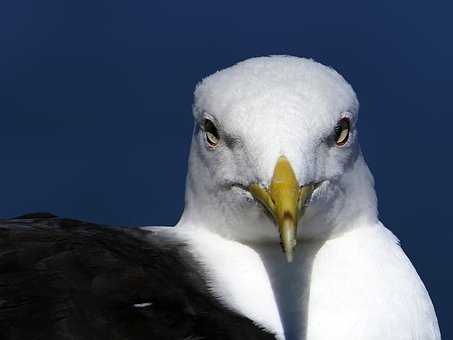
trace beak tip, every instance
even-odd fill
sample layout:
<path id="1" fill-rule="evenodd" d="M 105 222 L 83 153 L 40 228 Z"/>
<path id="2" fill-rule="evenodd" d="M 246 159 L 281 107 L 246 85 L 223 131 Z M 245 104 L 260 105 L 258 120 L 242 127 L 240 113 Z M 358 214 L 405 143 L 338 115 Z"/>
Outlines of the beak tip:
<path id="1" fill-rule="evenodd" d="M 286 258 L 288 263 L 292 263 L 293 259 L 293 255 L 292 251 L 290 252 L 286 252 Z"/>

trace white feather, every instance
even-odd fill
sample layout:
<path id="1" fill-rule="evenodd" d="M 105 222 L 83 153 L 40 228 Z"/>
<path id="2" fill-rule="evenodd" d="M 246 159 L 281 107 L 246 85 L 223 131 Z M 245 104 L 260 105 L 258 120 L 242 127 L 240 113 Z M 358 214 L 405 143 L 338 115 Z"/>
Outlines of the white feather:
<path id="1" fill-rule="evenodd" d="M 208 77 L 199 84 L 195 92 L 194 117 L 199 124 L 207 117 L 214 121 L 219 130 L 220 142 L 216 149 L 207 147 L 203 131 L 195 127 L 192 144 L 187 182 L 185 210 L 175 232 L 189 242 L 201 265 L 205 267 L 212 292 L 230 308 L 243 314 L 261 326 L 277 334 L 279 339 L 360 339 L 364 340 L 379 339 L 438 340 L 440 336 L 437 320 L 430 298 L 415 270 L 401 249 L 396 238 L 378 221 L 373 178 L 362 156 L 358 142 L 356 125 L 358 110 L 356 95 L 348 83 L 332 69 L 307 59 L 282 56 L 273 56 L 248 60 Z M 256 181 L 268 185 L 279 155 L 285 155 L 290 161 L 301 184 L 323 181 L 322 185 L 316 190 L 299 225 L 298 244 L 293 264 L 287 264 L 280 249 L 278 233 L 273 223 L 247 192 L 239 188 Z M 346 145 L 337 148 L 332 138 L 332 133 L 337 122 L 343 116 L 351 120 L 351 135 Z"/>

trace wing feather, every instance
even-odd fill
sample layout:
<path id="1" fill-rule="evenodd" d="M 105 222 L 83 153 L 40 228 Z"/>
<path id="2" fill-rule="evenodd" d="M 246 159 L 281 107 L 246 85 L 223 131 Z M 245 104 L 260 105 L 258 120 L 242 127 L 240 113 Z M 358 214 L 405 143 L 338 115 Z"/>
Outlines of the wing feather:
<path id="1" fill-rule="evenodd" d="M 75 220 L 60 218 L 50 214 L 43 213 L 26 215 L 10 220 L 0 220 L 0 339 L 16 340 L 21 339 L 69 339 L 73 340 L 126 339 L 274 339 L 272 335 L 258 328 L 248 319 L 224 308 L 209 292 L 202 273 L 186 249 L 185 245 L 177 240 L 160 239 L 157 235 L 138 229 L 103 226 Z"/>

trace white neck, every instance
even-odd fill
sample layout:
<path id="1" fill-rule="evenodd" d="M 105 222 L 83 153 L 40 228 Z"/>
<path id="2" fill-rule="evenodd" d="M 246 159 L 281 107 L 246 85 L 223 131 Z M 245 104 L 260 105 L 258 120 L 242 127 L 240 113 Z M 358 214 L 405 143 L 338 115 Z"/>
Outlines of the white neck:
<path id="1" fill-rule="evenodd" d="M 373 187 L 373 179 L 360 155 L 353 167 L 343 177 L 344 187 L 349 189 L 340 200 L 340 204 L 331 207 L 332 211 L 325 221 L 316 220 L 316 214 L 307 216 L 308 226 L 302 225 L 302 233 L 311 231 L 315 234 L 299 239 L 293 263 L 287 264 L 277 241 L 263 239 L 256 241 L 241 240 L 226 237 L 216 225 L 216 217 L 221 225 L 226 221 L 211 211 L 209 220 L 201 220 L 202 214 L 194 213 L 200 202 L 189 202 L 176 230 L 191 246 L 193 252 L 204 268 L 213 293 L 230 308 L 244 315 L 263 327 L 276 334 L 279 339 L 395 339 L 439 339 L 436 317 L 428 295 L 417 274 L 399 246 L 397 240 L 377 219 L 376 200 Z M 416 327 L 422 337 L 407 337 Z M 253 224 L 248 230 L 263 228 L 258 224 Z M 318 228 L 326 228 L 325 232 L 315 233 Z M 398 285 L 391 284 L 398 277 Z M 343 225 L 336 221 L 349 221 Z"/>
<path id="2" fill-rule="evenodd" d="M 333 339 L 411 339 L 440 339 L 436 316 L 428 295 L 419 277 L 399 246 L 396 238 L 379 223 L 355 228 L 336 238 L 324 241 L 318 240 L 304 241 L 300 243 L 293 263 L 287 264 L 279 248 L 272 244 L 245 244 L 223 238 L 202 228 L 186 225 L 177 227 L 179 235 L 188 241 L 194 254 L 206 271 L 207 280 L 213 293 L 229 308 L 249 318 L 262 327 L 276 334 L 277 338 L 289 340 L 298 339 L 312 340 Z M 413 337 L 414 332 L 419 335 Z"/>

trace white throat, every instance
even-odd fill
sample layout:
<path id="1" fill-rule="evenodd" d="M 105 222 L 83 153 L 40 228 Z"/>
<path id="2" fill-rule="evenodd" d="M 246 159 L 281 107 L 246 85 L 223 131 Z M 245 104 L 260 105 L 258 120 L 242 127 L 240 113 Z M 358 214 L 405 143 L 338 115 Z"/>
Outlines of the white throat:
<path id="1" fill-rule="evenodd" d="M 427 292 L 416 272 L 397 243 L 397 239 L 379 223 L 355 228 L 334 239 L 302 241 L 292 264 L 287 264 L 279 248 L 272 244 L 244 244 L 226 239 L 206 230 L 187 225 L 180 225 L 177 229 L 182 237 L 188 241 L 195 255 L 206 272 L 206 279 L 213 294 L 229 308 L 247 317 L 276 335 L 278 339 L 294 340 L 353 339 L 375 340 L 382 339 L 440 339 L 436 316 Z"/>

